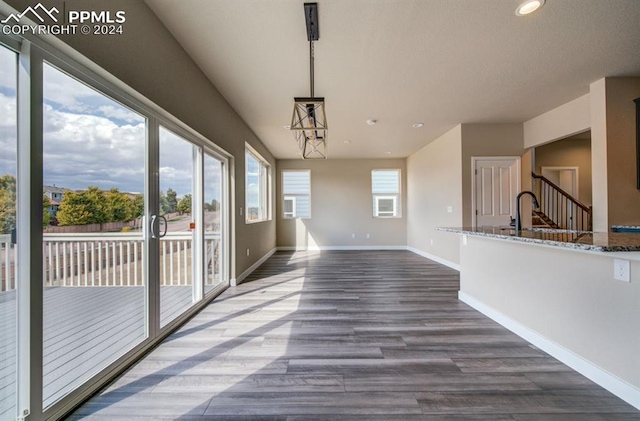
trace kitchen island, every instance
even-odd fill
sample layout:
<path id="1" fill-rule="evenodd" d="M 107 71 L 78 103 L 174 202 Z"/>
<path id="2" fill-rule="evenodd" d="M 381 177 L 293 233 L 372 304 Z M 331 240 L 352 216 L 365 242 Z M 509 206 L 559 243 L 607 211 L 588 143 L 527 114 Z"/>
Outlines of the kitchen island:
<path id="1" fill-rule="evenodd" d="M 498 228 L 437 228 L 461 236 L 460 261 L 460 299 L 633 405 L 640 409 L 640 235 L 628 233 L 601 233 L 554 230 L 524 230 L 517 233 L 508 227 Z M 623 273 L 614 273 L 614 269 L 626 273 L 628 280 L 617 280 Z"/>

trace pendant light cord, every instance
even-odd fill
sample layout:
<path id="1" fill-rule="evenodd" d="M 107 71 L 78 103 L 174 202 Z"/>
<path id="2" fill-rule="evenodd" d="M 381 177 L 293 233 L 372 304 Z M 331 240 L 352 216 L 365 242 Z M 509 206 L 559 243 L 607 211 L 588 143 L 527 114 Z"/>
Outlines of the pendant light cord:
<path id="1" fill-rule="evenodd" d="M 309 26 L 309 36 L 308 36 L 310 43 L 309 49 L 310 53 L 310 93 L 311 98 L 314 98 L 314 55 L 313 32 L 313 22 Z M 312 14 L 311 10 L 309 10 L 309 16 L 311 23 Z"/>

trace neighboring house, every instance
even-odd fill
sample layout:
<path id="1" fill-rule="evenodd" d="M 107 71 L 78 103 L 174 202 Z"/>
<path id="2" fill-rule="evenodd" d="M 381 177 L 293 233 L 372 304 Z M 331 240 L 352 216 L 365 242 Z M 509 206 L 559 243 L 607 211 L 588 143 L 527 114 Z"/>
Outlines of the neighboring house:
<path id="1" fill-rule="evenodd" d="M 58 187 L 54 186 L 43 186 L 43 191 L 45 196 L 49 198 L 51 205 L 49 208 L 49 214 L 51 217 L 55 217 L 61 203 L 64 198 L 64 194 L 68 189 Z"/>

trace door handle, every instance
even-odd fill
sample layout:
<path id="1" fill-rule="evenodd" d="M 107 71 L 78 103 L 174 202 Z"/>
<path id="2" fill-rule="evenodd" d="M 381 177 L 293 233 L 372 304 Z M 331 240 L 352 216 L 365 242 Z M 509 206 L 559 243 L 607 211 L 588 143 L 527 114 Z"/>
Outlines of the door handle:
<path id="1" fill-rule="evenodd" d="M 164 227 L 164 231 L 157 237 L 161 238 L 165 237 L 167 233 L 168 228 L 168 224 L 167 220 L 165 216 L 159 216 L 160 220 L 161 218 L 162 224 L 159 220 L 159 224 L 158 222 L 159 227 L 163 225 Z"/>
<path id="2" fill-rule="evenodd" d="M 151 238 L 154 239 L 158 238 L 155 228 L 155 223 L 157 219 L 157 215 L 153 214 L 155 215 L 151 215 L 150 226 Z"/>
<path id="3" fill-rule="evenodd" d="M 168 224 L 167 219 L 163 216 L 154 215 L 151 216 L 150 225 L 151 238 L 156 239 L 163 238 L 167 233 L 168 228 Z M 160 227 L 163 226 L 164 230 L 160 233 Z M 155 228 L 157 224 L 157 229 Z"/>

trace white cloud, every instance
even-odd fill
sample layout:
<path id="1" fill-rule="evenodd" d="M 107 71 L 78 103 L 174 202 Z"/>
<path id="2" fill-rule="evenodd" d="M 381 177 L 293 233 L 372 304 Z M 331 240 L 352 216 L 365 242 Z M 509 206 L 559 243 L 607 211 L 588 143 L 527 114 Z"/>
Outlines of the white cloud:
<path id="1" fill-rule="evenodd" d="M 111 118 L 123 121 L 129 123 L 139 123 L 145 121 L 144 117 L 125 108 L 121 106 L 103 105 L 98 108 L 99 113 L 107 118 Z"/>
<path id="2" fill-rule="evenodd" d="M 4 47 L 0 47 L 0 62 L 2 65 L 0 68 L 0 87 L 4 88 L 8 88 L 12 90 L 16 90 L 17 79 L 17 54 Z M 12 65 L 8 65 L 11 63 Z"/>
<path id="3" fill-rule="evenodd" d="M 44 184 L 54 184 L 75 189 L 83 189 L 90 185 L 96 185 L 103 189 L 116 187 L 123 191 L 144 191 L 145 140 L 146 132 L 144 123 L 119 126 L 114 122 L 103 117 L 85 114 L 76 114 L 60 111 L 48 105 L 45 109 L 44 162 Z"/>
<path id="4" fill-rule="evenodd" d="M 122 191 L 142 193 L 145 189 L 146 123 L 145 118 L 50 66 L 45 64 L 44 88 L 45 93 L 44 116 L 43 175 L 45 184 L 75 189 L 85 189 L 89 186 L 97 186 L 102 189 L 118 188 Z M 179 197 L 191 192 L 193 175 L 193 146 L 183 139 L 162 128 L 160 135 L 160 187 L 164 192 L 168 188 L 176 189 Z M 15 174 L 16 164 L 16 101 L 5 88 L 0 94 L 0 175 L 8 173 Z M 207 199 L 220 196 L 220 163 L 209 157 L 205 162 L 205 189 Z M 8 81 L 4 66 L 0 71 L 0 88 Z M 0 47 L 0 61 L 5 53 Z"/>
<path id="5" fill-rule="evenodd" d="M 0 93 L 0 176 L 7 174 L 16 175 L 16 170 L 17 150 L 16 101 L 15 97 L 10 97 Z"/>

